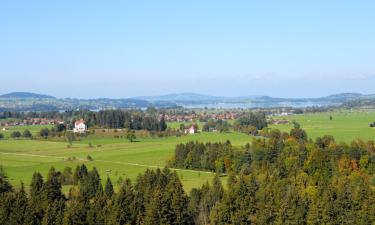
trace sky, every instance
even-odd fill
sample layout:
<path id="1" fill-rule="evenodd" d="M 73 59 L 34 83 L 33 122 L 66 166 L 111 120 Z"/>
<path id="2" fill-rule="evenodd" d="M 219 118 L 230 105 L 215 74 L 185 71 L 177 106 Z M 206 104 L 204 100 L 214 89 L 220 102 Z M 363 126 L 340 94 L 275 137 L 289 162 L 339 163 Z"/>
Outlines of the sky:
<path id="1" fill-rule="evenodd" d="M 62 97 L 91 98 L 102 97 L 119 98 L 189 92 L 221 96 L 241 96 L 264 95 L 279 97 L 315 97 L 344 92 L 375 93 L 375 1 L 324 0 L 306 1 L 266 1 L 178 0 L 96 1 L 92 0 L 36 1 L 5 0 L 0 2 L 0 94 L 16 91 L 28 91 Z"/>

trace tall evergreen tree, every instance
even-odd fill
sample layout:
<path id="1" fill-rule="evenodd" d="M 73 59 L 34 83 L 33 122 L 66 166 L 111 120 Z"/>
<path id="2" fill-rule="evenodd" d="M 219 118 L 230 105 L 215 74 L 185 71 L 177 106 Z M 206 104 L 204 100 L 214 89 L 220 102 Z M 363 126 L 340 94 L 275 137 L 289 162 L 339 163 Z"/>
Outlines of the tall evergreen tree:
<path id="1" fill-rule="evenodd" d="M 114 193 L 114 191 L 112 183 L 110 178 L 108 177 L 106 181 L 105 188 L 105 195 L 109 198 L 111 198 Z"/>

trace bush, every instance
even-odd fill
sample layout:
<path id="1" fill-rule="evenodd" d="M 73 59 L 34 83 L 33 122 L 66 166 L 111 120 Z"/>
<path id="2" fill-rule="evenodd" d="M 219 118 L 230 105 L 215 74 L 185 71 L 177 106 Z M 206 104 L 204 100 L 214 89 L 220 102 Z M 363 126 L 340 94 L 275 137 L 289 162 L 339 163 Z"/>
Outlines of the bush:
<path id="1" fill-rule="evenodd" d="M 85 158 L 89 161 L 93 161 L 93 158 L 89 155 Z"/>
<path id="2" fill-rule="evenodd" d="M 47 138 L 50 134 L 50 130 L 48 128 L 45 128 L 41 129 L 39 133 L 41 137 Z"/>
<path id="3" fill-rule="evenodd" d="M 0 139 L 3 139 L 4 137 L 4 136 L 1 132 L 0 134 Z"/>
<path id="4" fill-rule="evenodd" d="M 21 133 L 19 131 L 15 131 L 11 133 L 11 137 L 14 138 L 20 138 L 21 137 Z"/>
<path id="5" fill-rule="evenodd" d="M 31 132 L 27 129 L 25 130 L 24 131 L 22 135 L 22 137 L 27 138 L 32 138 L 32 136 Z"/>

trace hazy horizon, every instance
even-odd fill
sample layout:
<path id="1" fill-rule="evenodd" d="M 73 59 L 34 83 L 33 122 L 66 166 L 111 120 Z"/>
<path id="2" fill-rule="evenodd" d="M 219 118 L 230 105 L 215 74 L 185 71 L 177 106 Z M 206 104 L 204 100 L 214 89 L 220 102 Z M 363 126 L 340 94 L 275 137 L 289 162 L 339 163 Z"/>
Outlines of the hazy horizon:
<path id="1" fill-rule="evenodd" d="M 375 66 L 373 62 L 375 49 L 375 15 L 372 11 L 375 5 L 372 1 L 345 2 L 339 1 L 317 1 L 311 2 L 289 1 L 254 2 L 242 1 L 223 2 L 219 1 L 191 1 L 187 2 L 165 1 L 161 2 L 127 1 L 102 2 L 98 1 L 83 2 L 69 1 L 60 2 L 40 1 L 36 2 L 22 1 L 0 2 L 0 50 L 1 94 L 17 91 L 45 94 L 61 98 L 121 98 L 162 95 L 174 93 L 195 93 L 216 96 L 264 96 L 301 98 L 306 97 L 319 97 L 340 93 L 355 92 L 365 94 L 375 93 L 373 86 L 375 82 Z"/>

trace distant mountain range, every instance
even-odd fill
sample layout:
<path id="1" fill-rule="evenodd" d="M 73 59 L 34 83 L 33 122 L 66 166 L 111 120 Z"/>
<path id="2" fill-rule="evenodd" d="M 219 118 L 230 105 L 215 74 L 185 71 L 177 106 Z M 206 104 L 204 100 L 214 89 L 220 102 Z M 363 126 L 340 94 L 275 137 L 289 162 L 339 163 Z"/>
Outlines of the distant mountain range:
<path id="1" fill-rule="evenodd" d="M 116 99 L 105 98 L 91 99 L 59 98 L 47 95 L 24 92 L 15 92 L 1 95 L 0 96 L 0 111 L 8 110 L 23 111 L 39 111 L 72 110 L 81 109 L 96 110 L 107 109 L 130 108 L 145 108 L 151 106 L 162 108 L 171 108 L 179 106 L 190 108 L 200 108 L 204 107 L 217 108 L 258 108 L 281 107 L 298 107 L 317 106 L 340 105 L 353 105 L 353 101 L 370 102 L 375 102 L 369 100 L 375 100 L 375 95 L 365 95 L 357 93 L 346 93 L 336 94 L 324 97 L 316 98 L 281 98 L 265 96 L 224 97 L 217 96 L 213 96 L 191 93 L 172 94 L 157 96 L 144 96 L 132 98 Z"/>
<path id="2" fill-rule="evenodd" d="M 13 93 L 3 94 L 5 95 L 0 95 L 0 98 L 29 98 L 46 99 L 55 99 L 55 97 L 47 95 L 41 94 L 32 93 L 28 92 L 11 92 Z"/>
<path id="3" fill-rule="evenodd" d="M 204 95 L 192 93 L 183 93 L 181 94 L 172 94 L 157 96 L 148 96 L 136 97 L 136 99 L 140 99 L 145 100 L 151 102 L 157 102 L 161 101 L 168 102 L 173 102 L 177 104 L 186 105 L 193 104 L 266 104 L 277 104 L 275 103 L 284 104 L 290 104 L 307 103 L 312 104 L 317 103 L 326 104 L 334 104 L 343 103 L 347 101 L 355 99 L 370 98 L 375 98 L 375 95 L 365 95 L 357 93 L 346 93 L 336 94 L 324 97 L 314 98 L 282 98 L 266 96 L 254 96 L 232 97 L 224 97 Z"/>

